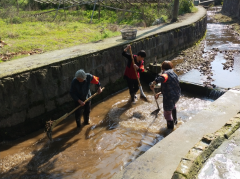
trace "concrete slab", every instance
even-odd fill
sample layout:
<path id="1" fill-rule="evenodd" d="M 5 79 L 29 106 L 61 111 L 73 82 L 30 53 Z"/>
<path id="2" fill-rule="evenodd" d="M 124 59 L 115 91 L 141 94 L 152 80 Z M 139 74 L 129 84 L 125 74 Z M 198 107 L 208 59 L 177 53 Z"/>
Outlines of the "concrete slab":
<path id="1" fill-rule="evenodd" d="M 215 132 L 223 126 L 230 118 L 235 116 L 239 112 L 240 106 L 240 92 L 236 90 L 229 90 L 225 94 L 215 101 L 206 109 L 197 114 L 195 117 L 183 125 L 175 131 L 166 137 L 149 150 L 127 166 L 120 172 L 113 176 L 114 179 L 124 178 L 131 179 L 129 178 L 144 179 L 153 179 L 157 178 L 162 179 L 170 179 L 177 167 L 182 157 L 184 157 L 187 153 L 204 135 Z"/>
<path id="2" fill-rule="evenodd" d="M 65 49 L 52 51 L 53 52 L 48 52 L 41 54 L 26 57 L 19 59 L 1 63 L 0 68 L 0 77 L 10 76 L 12 74 L 19 73 L 25 71 L 29 71 L 37 68 L 69 59 L 87 54 L 89 54 L 109 48 L 116 46 L 129 44 L 127 43 L 132 42 L 160 33 L 168 31 L 177 28 L 189 25 L 197 21 L 206 15 L 206 10 L 202 7 L 198 7 L 198 12 L 190 14 L 192 15 L 186 14 L 182 21 L 158 26 L 154 26 L 150 28 L 144 30 L 138 31 L 136 39 L 132 40 L 122 40 L 121 36 L 110 38 L 103 40 L 103 42 L 95 43 L 83 44 Z"/>

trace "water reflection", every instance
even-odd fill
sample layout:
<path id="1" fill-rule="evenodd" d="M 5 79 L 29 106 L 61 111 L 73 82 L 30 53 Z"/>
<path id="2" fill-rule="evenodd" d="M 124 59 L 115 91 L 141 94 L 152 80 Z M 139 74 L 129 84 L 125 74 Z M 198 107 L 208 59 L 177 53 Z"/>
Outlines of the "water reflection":
<path id="1" fill-rule="evenodd" d="M 222 24 L 212 23 L 211 16 L 221 10 L 221 8 L 217 7 L 216 8 L 208 12 L 208 18 L 207 31 L 205 41 L 205 45 L 204 52 L 210 52 L 214 48 L 218 48 L 219 50 L 214 60 L 211 64 L 213 74 L 212 79 L 215 80 L 211 83 L 222 88 L 231 88 L 240 85 L 240 80 L 236 80 L 240 77 L 240 54 L 235 54 L 233 69 L 228 70 L 224 70 L 223 67 L 224 67 L 222 63 L 225 63 L 224 54 L 223 52 L 227 51 L 240 50 L 240 40 L 236 38 L 232 32 L 227 25 Z M 180 76 L 180 80 L 191 82 L 202 84 L 206 80 L 207 76 L 202 75 L 198 70 L 194 69 L 187 73 Z"/>

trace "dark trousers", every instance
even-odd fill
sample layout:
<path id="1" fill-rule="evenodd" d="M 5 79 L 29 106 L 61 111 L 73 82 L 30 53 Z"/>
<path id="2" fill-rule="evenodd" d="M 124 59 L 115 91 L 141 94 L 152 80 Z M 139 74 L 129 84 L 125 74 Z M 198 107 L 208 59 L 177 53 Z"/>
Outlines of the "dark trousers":
<path id="1" fill-rule="evenodd" d="M 91 101 L 88 102 L 83 106 L 79 108 L 75 111 L 75 118 L 78 125 L 78 120 L 81 124 L 81 118 L 83 113 L 84 120 L 84 124 L 88 124 L 89 122 L 89 116 L 91 109 Z M 80 105 L 79 104 L 78 102 L 75 102 L 75 105 L 76 107 Z"/>
<path id="2" fill-rule="evenodd" d="M 133 79 L 127 78 L 126 81 L 127 79 L 128 89 L 129 87 L 129 92 L 131 96 L 136 94 L 139 88 L 138 84 L 138 80 L 137 79 Z"/>

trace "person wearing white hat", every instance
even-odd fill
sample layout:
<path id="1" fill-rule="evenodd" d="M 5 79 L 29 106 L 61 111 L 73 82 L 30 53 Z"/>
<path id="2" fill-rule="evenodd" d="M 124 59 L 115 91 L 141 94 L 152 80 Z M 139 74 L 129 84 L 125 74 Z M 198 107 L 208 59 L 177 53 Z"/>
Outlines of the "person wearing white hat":
<path id="1" fill-rule="evenodd" d="M 89 116 L 91 109 L 91 100 L 86 103 L 86 104 L 83 102 L 91 96 L 90 88 L 90 84 L 94 84 L 97 85 L 98 89 L 98 91 L 99 95 L 102 91 L 101 85 L 99 81 L 99 77 L 97 77 L 91 74 L 87 73 L 82 69 L 80 69 L 75 73 L 75 77 L 72 81 L 70 90 L 70 94 L 74 101 L 76 107 L 80 105 L 82 106 L 76 110 L 75 113 L 75 117 L 78 129 L 79 128 L 81 127 L 81 117 L 83 113 L 84 120 L 84 124 L 87 125 L 89 124 Z"/>

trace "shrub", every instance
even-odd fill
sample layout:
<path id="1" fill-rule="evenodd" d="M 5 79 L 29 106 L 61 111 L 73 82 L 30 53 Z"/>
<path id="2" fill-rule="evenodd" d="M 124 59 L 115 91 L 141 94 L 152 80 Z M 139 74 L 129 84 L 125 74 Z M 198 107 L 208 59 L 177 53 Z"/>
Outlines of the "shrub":
<path id="1" fill-rule="evenodd" d="M 179 14 L 190 13 L 193 6 L 194 6 L 192 2 L 192 0 L 181 0 L 179 4 Z"/>
<path id="2" fill-rule="evenodd" d="M 14 24 L 21 24 L 22 23 L 22 19 L 19 17 L 16 16 L 12 18 L 11 22 Z"/>
<path id="3" fill-rule="evenodd" d="M 162 15 L 161 17 L 164 23 L 165 22 L 166 22 L 168 18 L 166 15 Z"/>
<path id="4" fill-rule="evenodd" d="M 7 34 L 7 37 L 11 39 L 18 38 L 19 36 L 19 34 L 18 33 L 10 32 Z"/>

